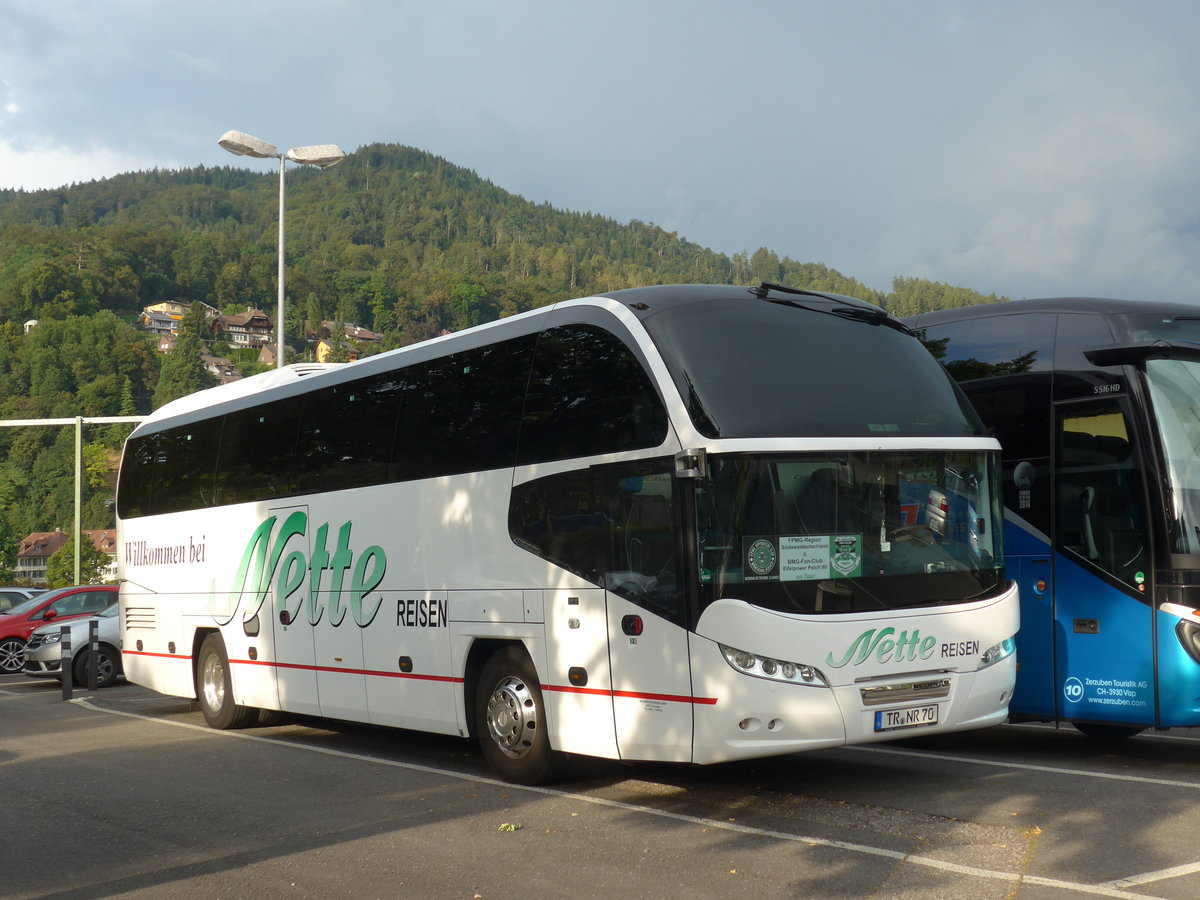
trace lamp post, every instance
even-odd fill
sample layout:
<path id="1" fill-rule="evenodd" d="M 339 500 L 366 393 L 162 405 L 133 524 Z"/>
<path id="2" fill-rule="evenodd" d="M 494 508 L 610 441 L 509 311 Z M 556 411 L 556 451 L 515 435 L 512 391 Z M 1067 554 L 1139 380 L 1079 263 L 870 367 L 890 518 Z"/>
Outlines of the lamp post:
<path id="1" fill-rule="evenodd" d="M 284 363 L 285 250 L 285 164 L 287 160 L 304 165 L 315 165 L 322 169 L 331 167 L 344 159 L 346 154 L 335 144 L 317 145 L 295 148 L 282 152 L 274 145 L 238 131 L 227 131 L 218 141 L 219 145 L 234 155 L 261 158 L 275 158 L 279 160 L 279 206 L 277 284 L 278 289 L 276 333 L 277 367 L 282 368 Z"/>

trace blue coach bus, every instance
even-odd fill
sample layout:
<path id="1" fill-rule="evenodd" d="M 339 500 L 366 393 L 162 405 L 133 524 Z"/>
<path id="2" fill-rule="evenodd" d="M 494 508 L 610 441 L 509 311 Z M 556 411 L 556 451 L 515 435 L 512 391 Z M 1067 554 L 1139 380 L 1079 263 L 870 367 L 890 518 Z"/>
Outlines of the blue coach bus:
<path id="1" fill-rule="evenodd" d="M 1017 640 L 1019 673 L 1010 711 L 1012 719 L 1067 721 L 1091 737 L 1127 737 L 1145 729 L 1200 725 L 1200 306 L 1086 298 L 1004 302 L 922 314 L 906 320 L 959 383 L 1002 446 L 1006 563 L 1021 591 L 1021 629 Z"/>

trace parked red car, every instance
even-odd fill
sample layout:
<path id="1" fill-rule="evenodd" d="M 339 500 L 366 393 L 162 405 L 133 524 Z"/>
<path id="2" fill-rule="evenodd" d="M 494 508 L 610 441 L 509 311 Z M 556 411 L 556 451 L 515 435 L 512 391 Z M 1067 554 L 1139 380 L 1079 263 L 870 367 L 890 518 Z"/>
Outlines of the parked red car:
<path id="1" fill-rule="evenodd" d="M 7 614 L 0 616 L 0 674 L 20 673 L 24 666 L 24 647 L 29 637 L 36 628 L 52 622 L 66 621 L 97 613 L 117 600 L 118 587 L 114 585 L 84 585 L 63 588 L 38 595 L 9 609 Z"/>

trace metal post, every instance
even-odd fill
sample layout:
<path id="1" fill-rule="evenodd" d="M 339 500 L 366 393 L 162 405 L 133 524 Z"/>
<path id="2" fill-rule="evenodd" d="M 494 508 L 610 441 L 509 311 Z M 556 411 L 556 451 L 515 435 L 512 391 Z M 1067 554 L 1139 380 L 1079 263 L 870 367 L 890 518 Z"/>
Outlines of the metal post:
<path id="1" fill-rule="evenodd" d="M 284 319 L 285 291 L 285 154 L 279 154 L 279 217 L 278 240 L 277 283 L 278 288 L 276 337 L 277 341 L 277 368 L 284 368 L 284 334 L 285 330 Z"/>
<path id="2" fill-rule="evenodd" d="M 62 689 L 62 701 L 68 701 L 72 699 L 73 685 L 73 672 L 71 646 L 71 629 L 69 625 L 62 625 L 60 632 L 60 669 Z"/>
<path id="3" fill-rule="evenodd" d="M 89 647 L 90 651 L 87 668 L 89 692 L 96 692 L 98 684 L 98 669 L 99 651 L 98 628 L 99 624 L 97 619 L 93 618 L 89 620 Z"/>
<path id="4" fill-rule="evenodd" d="M 82 537 L 81 526 L 82 468 L 82 432 L 83 418 L 78 415 L 75 419 L 75 466 L 74 499 L 74 578 L 72 583 L 78 585 L 81 578 L 81 541 Z"/>

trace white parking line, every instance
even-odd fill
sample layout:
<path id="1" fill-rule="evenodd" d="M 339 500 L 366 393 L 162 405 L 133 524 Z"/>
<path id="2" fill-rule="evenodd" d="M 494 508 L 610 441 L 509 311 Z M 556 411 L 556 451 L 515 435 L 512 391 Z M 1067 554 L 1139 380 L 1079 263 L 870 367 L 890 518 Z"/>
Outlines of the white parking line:
<path id="1" fill-rule="evenodd" d="M 1200 862 L 1197 862 L 1120 879 L 1105 882 L 1104 885 L 1109 887 L 1122 888 L 1164 880 L 1200 872 Z"/>
<path id="2" fill-rule="evenodd" d="M 1093 885 L 961 865 L 933 858 L 907 854 L 884 848 L 753 827 L 551 788 L 514 785 L 497 779 L 417 764 L 379 758 L 323 747 L 305 745 L 237 731 L 217 731 L 204 726 L 100 707 L 83 698 L 71 702 L 98 712 L 201 732 L 212 737 L 231 738 L 266 743 L 287 748 L 429 774 L 517 791 L 575 800 L 595 805 L 731 832 L 891 859 L 944 872 L 1009 883 L 1015 888 L 1027 884 L 1049 887 L 1099 897 L 1121 898 L 1125 900 L 1163 900 L 1152 895 L 1125 891 L 1115 884 Z"/>
<path id="3" fill-rule="evenodd" d="M 951 761 L 965 764 L 1091 778 L 1192 789 L 1200 789 L 1200 782 L 1183 781 L 1142 776 L 1100 772 L 1087 770 L 966 757 L 947 754 L 904 749 L 895 749 L 871 746 L 850 746 L 839 749 L 850 751 L 923 758 L 944 762 Z"/>

